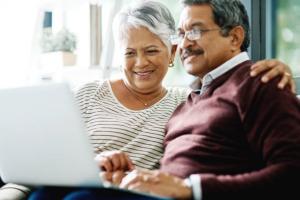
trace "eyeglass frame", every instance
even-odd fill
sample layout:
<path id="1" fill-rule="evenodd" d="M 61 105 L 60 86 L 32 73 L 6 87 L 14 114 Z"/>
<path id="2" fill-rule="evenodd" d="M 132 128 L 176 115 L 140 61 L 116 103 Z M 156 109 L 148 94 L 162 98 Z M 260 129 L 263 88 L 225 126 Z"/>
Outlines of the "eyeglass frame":
<path id="1" fill-rule="evenodd" d="M 180 43 L 184 40 L 185 36 L 189 41 L 193 41 L 201 39 L 203 33 L 211 31 L 221 30 L 221 28 L 203 29 L 198 28 L 194 28 L 190 30 L 185 32 L 186 33 L 182 33 L 170 35 L 169 39 L 172 44 L 173 45 L 177 45 L 182 44 Z"/>

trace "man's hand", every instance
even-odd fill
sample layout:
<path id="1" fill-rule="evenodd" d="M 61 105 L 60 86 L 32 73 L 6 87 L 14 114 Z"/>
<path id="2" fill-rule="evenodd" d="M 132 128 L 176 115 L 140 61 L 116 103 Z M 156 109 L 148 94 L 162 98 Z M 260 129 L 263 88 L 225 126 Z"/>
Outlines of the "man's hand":
<path id="1" fill-rule="evenodd" d="M 290 69 L 287 65 L 283 63 L 278 60 L 272 59 L 268 60 L 257 61 L 253 66 L 252 64 L 250 75 L 254 77 L 255 76 L 262 73 L 265 73 L 262 77 L 261 81 L 266 83 L 267 82 L 272 79 L 278 76 L 282 77 L 279 83 L 278 84 L 278 88 L 282 89 L 286 86 L 290 86 L 291 91 L 292 93 L 296 93 L 296 85 L 292 77 L 292 74 Z"/>
<path id="2" fill-rule="evenodd" d="M 103 170 L 107 172 L 124 171 L 130 171 L 134 169 L 134 166 L 132 162 L 126 153 L 119 151 L 106 151 L 99 154 L 95 157 L 96 162 L 97 162 L 99 167 Z"/>
<path id="3" fill-rule="evenodd" d="M 184 180 L 179 178 L 159 171 L 139 170 L 135 170 L 131 172 L 125 177 L 124 177 L 120 185 L 121 188 L 127 188 L 125 189 L 135 190 L 152 194 L 164 197 L 169 197 L 179 199 L 192 199 L 192 189 L 187 186 L 184 182 Z"/>

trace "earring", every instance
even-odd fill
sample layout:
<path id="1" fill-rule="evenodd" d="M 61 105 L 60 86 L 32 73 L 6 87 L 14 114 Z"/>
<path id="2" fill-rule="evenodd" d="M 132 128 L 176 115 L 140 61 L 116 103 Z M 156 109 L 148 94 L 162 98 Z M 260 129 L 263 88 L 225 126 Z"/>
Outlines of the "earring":
<path id="1" fill-rule="evenodd" d="M 174 67 L 174 63 L 175 62 L 171 61 L 170 60 L 169 67 Z"/>

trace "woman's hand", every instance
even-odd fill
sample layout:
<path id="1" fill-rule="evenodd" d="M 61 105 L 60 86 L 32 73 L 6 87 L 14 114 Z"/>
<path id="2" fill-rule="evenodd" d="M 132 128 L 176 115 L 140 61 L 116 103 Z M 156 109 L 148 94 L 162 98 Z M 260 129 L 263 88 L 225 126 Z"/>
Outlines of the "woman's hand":
<path id="1" fill-rule="evenodd" d="M 152 194 L 164 197 L 169 197 L 177 199 L 192 199 L 192 189 L 185 184 L 184 180 L 179 178 L 159 171 L 141 170 L 135 170 L 131 172 L 125 177 L 124 177 L 120 185 L 121 188 L 127 188 L 125 189 L 135 190 Z"/>
<path id="2" fill-rule="evenodd" d="M 103 170 L 107 172 L 124 171 L 130 171 L 134 169 L 134 165 L 129 157 L 126 153 L 119 151 L 106 151 L 99 154 L 95 157 L 96 162 L 97 162 L 99 167 Z"/>
<path id="3" fill-rule="evenodd" d="M 101 181 L 102 180 L 103 180 L 110 183 L 111 184 L 116 185 L 116 186 L 120 185 L 120 184 L 122 180 L 127 174 L 127 173 L 123 171 L 119 171 L 109 172 L 104 171 L 100 172 Z"/>
<path id="4" fill-rule="evenodd" d="M 296 93 L 296 85 L 292 77 L 292 74 L 290 69 L 287 65 L 283 63 L 278 60 L 272 59 L 268 60 L 257 61 L 253 66 L 252 64 L 250 75 L 254 77 L 255 76 L 259 74 L 264 73 L 263 77 L 262 75 L 261 81 L 265 83 L 274 78 L 280 76 L 282 77 L 279 83 L 278 84 L 278 88 L 282 89 L 286 86 L 289 86 L 292 93 Z"/>

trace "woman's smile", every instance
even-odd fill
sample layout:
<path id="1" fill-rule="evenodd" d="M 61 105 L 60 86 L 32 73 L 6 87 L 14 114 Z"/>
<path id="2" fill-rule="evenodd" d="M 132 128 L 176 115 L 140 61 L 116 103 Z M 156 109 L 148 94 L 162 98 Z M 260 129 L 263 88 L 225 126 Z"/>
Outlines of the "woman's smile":
<path id="1" fill-rule="evenodd" d="M 143 79 L 150 78 L 150 77 L 153 73 L 155 70 L 149 70 L 145 71 L 138 71 L 133 73 L 138 77 L 136 78 Z"/>

